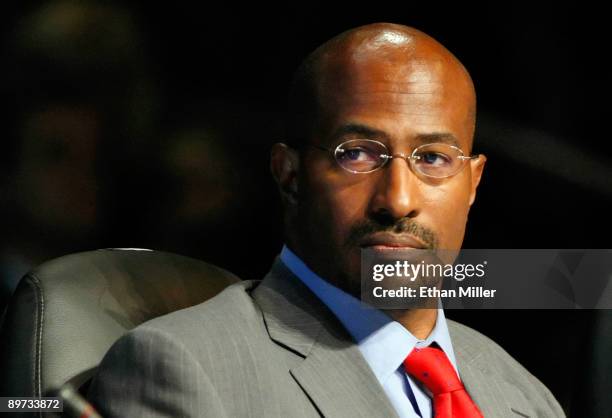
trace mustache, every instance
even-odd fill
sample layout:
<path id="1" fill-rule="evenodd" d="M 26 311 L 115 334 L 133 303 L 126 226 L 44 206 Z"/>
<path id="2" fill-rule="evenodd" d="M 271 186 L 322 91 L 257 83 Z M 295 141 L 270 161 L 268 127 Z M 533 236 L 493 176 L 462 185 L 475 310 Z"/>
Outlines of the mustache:
<path id="1" fill-rule="evenodd" d="M 350 231 L 346 242 L 347 246 L 353 246 L 358 245 L 362 242 L 364 238 L 371 234 L 379 232 L 394 233 L 399 235 L 408 234 L 420 240 L 426 245 L 427 249 L 436 249 L 438 245 L 438 240 L 435 232 L 411 219 L 403 218 L 392 224 L 383 224 L 374 220 L 365 220 L 352 227 Z"/>

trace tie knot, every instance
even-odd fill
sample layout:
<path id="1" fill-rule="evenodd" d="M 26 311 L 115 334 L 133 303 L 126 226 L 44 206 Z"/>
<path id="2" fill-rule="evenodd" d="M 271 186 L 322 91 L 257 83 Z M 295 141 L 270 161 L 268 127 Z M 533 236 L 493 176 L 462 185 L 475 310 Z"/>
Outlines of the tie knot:
<path id="1" fill-rule="evenodd" d="M 464 388 L 454 368 L 446 355 L 441 349 L 432 347 L 425 347 L 423 348 L 414 348 L 404 361 L 404 366 L 407 373 L 420 382 L 435 395 L 456 391 Z"/>

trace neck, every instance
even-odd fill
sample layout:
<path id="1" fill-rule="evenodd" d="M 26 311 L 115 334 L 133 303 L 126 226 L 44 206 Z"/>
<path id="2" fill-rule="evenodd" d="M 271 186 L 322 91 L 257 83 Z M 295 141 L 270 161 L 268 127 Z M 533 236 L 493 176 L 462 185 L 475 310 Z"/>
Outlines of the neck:
<path id="1" fill-rule="evenodd" d="M 388 311 L 389 316 L 406 328 L 412 335 L 421 340 L 426 339 L 431 333 L 435 325 L 437 317 L 437 309 L 411 309 L 407 310 L 394 310 Z"/>

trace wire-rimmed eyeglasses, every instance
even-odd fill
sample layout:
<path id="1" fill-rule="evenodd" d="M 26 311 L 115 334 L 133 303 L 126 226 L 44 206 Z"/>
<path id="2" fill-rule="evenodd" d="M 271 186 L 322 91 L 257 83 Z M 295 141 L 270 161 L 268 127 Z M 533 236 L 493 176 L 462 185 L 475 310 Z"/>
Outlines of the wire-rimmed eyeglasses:
<path id="1" fill-rule="evenodd" d="M 479 155 L 465 156 L 462 150 L 456 146 L 444 143 L 432 143 L 422 145 L 414 149 L 410 155 L 400 153 L 391 155 L 386 145 L 376 140 L 364 139 L 353 139 L 339 144 L 335 149 L 331 149 L 316 145 L 312 145 L 316 148 L 333 153 L 334 158 L 342 168 L 352 173 L 371 173 L 381 168 L 390 160 L 394 158 L 401 158 L 407 161 L 414 172 L 433 178 L 446 178 L 457 174 L 464 166 L 466 161 L 478 158 Z"/>

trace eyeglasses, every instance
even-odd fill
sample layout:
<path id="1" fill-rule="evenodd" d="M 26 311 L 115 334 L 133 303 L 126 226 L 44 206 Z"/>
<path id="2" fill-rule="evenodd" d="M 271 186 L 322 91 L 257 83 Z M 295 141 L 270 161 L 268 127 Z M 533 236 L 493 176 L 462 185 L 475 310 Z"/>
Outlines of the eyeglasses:
<path id="1" fill-rule="evenodd" d="M 390 154 L 389 150 L 386 145 L 376 140 L 364 139 L 354 139 L 339 144 L 334 150 L 316 145 L 312 147 L 333 153 L 334 158 L 342 168 L 352 173 L 371 173 L 381 168 L 390 160 L 394 158 L 401 158 L 407 161 L 415 172 L 431 178 L 446 178 L 457 174 L 464 166 L 466 161 L 478 158 L 478 155 L 466 156 L 460 148 L 444 143 L 434 143 L 422 145 L 414 149 L 410 155 L 402 154 Z"/>

